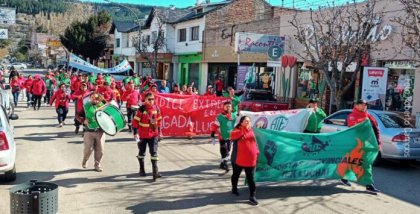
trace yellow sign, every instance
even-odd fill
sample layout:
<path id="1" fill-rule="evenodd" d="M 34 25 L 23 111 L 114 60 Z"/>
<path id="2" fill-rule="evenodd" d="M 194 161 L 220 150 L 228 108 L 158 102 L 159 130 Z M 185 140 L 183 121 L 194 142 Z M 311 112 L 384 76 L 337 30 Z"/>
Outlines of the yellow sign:
<path id="1" fill-rule="evenodd" d="M 48 41 L 48 42 L 47 46 L 52 47 L 61 47 L 62 45 L 60 41 L 58 40 L 52 40 Z"/>

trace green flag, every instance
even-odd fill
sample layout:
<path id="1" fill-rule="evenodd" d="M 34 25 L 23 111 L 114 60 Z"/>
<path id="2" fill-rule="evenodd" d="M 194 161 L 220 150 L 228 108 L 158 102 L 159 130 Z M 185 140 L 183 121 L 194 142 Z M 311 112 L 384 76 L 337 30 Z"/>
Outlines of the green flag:
<path id="1" fill-rule="evenodd" d="M 253 64 L 252 67 L 248 68 L 248 72 L 246 74 L 245 80 L 245 84 L 251 84 L 255 83 L 255 64 Z"/>
<path id="2" fill-rule="evenodd" d="M 378 153 L 378 148 L 377 141 L 369 120 L 344 131 L 332 133 L 312 134 L 287 132 L 254 128 L 255 137 L 259 148 L 260 153 L 258 159 L 255 177 L 257 182 L 278 181 L 312 180 L 321 179 L 338 179 L 343 178 L 363 184 L 372 184 L 372 165 Z"/>

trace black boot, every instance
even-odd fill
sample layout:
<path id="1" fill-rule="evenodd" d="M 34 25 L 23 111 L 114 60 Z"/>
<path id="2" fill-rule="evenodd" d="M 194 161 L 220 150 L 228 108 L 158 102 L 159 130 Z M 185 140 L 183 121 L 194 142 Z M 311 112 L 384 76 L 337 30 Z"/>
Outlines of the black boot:
<path id="1" fill-rule="evenodd" d="M 79 126 L 76 126 L 75 129 L 75 134 L 77 135 L 79 132 Z"/>
<path id="2" fill-rule="evenodd" d="M 129 128 L 128 130 L 131 134 L 132 130 L 132 126 L 130 125 L 128 125 L 128 129 Z"/>
<path id="3" fill-rule="evenodd" d="M 139 163 L 140 168 L 139 171 L 140 176 L 144 177 L 145 176 L 146 176 L 144 164 L 144 158 L 142 158 L 138 156 L 137 156 Z"/>
<path id="4" fill-rule="evenodd" d="M 153 176 L 153 181 L 156 181 L 156 179 L 162 177 L 158 171 L 157 160 L 152 160 Z"/>

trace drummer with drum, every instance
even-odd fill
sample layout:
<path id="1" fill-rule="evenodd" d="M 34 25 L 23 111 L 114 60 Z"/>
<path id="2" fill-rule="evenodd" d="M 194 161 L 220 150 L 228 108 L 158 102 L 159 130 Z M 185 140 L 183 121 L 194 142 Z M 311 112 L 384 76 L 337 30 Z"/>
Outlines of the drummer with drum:
<path id="1" fill-rule="evenodd" d="M 141 100 L 141 96 L 139 90 L 135 89 L 135 85 L 133 83 L 129 83 L 127 86 L 127 90 L 125 91 L 121 97 L 122 102 L 126 102 L 127 116 L 127 122 L 129 130 L 129 132 L 132 132 L 132 119 L 139 108 L 139 105 L 138 105 Z"/>
<path id="2" fill-rule="evenodd" d="M 139 152 L 137 157 L 139 162 L 140 168 L 139 172 L 140 176 L 146 176 L 144 165 L 144 160 L 147 146 L 149 147 L 149 151 L 151 156 L 151 160 L 153 172 L 153 181 L 162 176 L 158 172 L 157 160 L 158 162 L 158 141 L 160 141 L 161 135 L 161 122 L 162 118 L 160 110 L 158 106 L 154 102 L 154 94 L 149 92 L 144 97 L 144 104 L 140 107 L 135 116 L 133 120 L 133 127 L 134 137 L 138 143 Z"/>
<path id="3" fill-rule="evenodd" d="M 104 99 L 102 95 L 95 92 L 90 97 L 90 101 L 83 105 L 83 111 L 79 112 L 79 117 L 84 119 L 83 123 L 85 127 L 85 132 L 83 137 L 84 147 L 84 154 L 82 163 L 82 167 L 85 168 L 87 167 L 87 162 L 90 156 L 93 148 L 94 154 L 94 158 L 95 162 L 94 167 L 96 171 L 100 172 L 102 171 L 101 162 L 103 155 L 104 146 L 105 142 L 105 133 L 100 127 L 96 118 L 95 114 L 98 110 L 102 109 L 105 105 Z"/>

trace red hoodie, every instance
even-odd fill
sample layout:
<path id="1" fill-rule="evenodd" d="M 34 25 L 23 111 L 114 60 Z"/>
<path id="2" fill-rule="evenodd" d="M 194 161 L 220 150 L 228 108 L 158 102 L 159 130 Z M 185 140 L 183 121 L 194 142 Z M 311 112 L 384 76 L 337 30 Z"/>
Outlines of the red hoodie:
<path id="1" fill-rule="evenodd" d="M 98 92 L 103 95 L 105 100 L 108 102 L 110 102 L 113 98 L 114 100 L 114 91 L 108 86 L 103 86 L 98 89 Z"/>
<path id="2" fill-rule="evenodd" d="M 231 133 L 230 137 L 233 142 L 233 147 L 231 159 L 234 163 L 242 167 L 252 167 L 256 166 L 259 151 L 252 128 L 248 128 L 241 126 L 239 128 L 235 128 Z"/>
<path id="3" fill-rule="evenodd" d="M 35 79 L 33 82 L 31 90 L 32 94 L 37 96 L 41 96 L 46 93 L 46 87 L 44 81 L 40 79 Z"/>
<path id="4" fill-rule="evenodd" d="M 24 86 L 26 89 L 27 93 L 30 93 L 33 81 L 33 79 L 28 79 L 24 82 Z"/>
<path id="5" fill-rule="evenodd" d="M 20 76 L 19 75 L 18 80 L 20 84 L 20 88 L 23 89 L 25 88 L 24 82 L 25 84 L 26 78 L 24 76 Z"/>
<path id="6" fill-rule="evenodd" d="M 13 80 L 12 80 L 10 84 L 12 91 L 12 93 L 17 92 L 19 92 L 21 88 L 21 82 L 17 79 Z"/>
<path id="7" fill-rule="evenodd" d="M 76 114 L 82 110 L 83 110 L 83 105 L 84 105 L 83 101 L 85 97 L 89 95 L 91 92 L 88 90 L 83 91 L 79 90 L 77 92 L 73 93 L 70 97 L 70 99 L 77 99 L 76 112 Z"/>
<path id="8" fill-rule="evenodd" d="M 129 89 L 125 91 L 121 97 L 121 100 L 126 102 L 126 107 L 129 108 L 134 105 L 138 105 L 138 104 L 141 99 L 141 98 L 140 94 L 138 90 L 133 90 Z"/>
<path id="9" fill-rule="evenodd" d="M 55 106 L 56 110 L 59 106 L 65 106 L 67 109 L 69 106 L 70 97 L 66 94 L 66 92 L 60 89 L 55 92 L 52 97 L 49 104 L 52 105 L 52 104 L 55 100 Z"/>
<path id="10" fill-rule="evenodd" d="M 367 112 L 363 112 L 359 111 L 355 108 L 353 108 L 353 111 L 348 115 L 347 120 L 347 125 L 350 127 L 354 126 L 366 120 L 367 119 L 369 119 L 372 125 L 373 130 L 377 139 L 379 147 L 381 144 L 380 131 L 377 122 L 373 116 Z"/>

